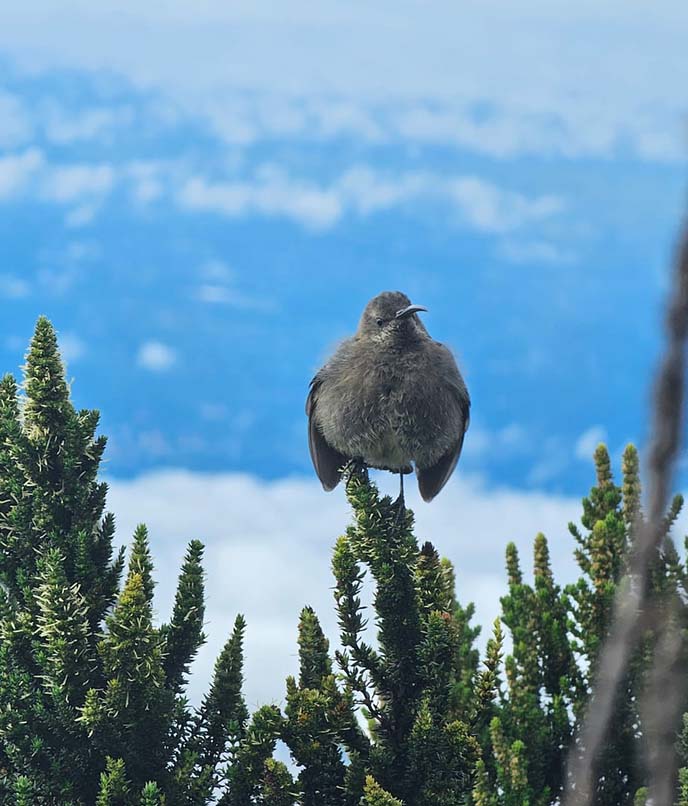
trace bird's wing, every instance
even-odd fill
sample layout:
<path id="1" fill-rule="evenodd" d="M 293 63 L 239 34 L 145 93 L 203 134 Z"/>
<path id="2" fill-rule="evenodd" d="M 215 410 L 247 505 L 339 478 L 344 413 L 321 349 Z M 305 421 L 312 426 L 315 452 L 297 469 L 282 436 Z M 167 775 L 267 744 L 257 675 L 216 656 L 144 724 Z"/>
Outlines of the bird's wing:
<path id="1" fill-rule="evenodd" d="M 441 350 L 442 362 L 448 364 L 445 378 L 458 406 L 460 414 L 456 438 L 449 449 L 443 454 L 435 464 L 429 467 L 417 470 L 418 485 L 422 498 L 427 502 L 431 501 L 442 489 L 455 469 L 462 451 L 465 434 L 469 426 L 470 418 L 470 398 L 467 390 L 452 354 L 443 344 L 436 343 Z"/>
<path id="2" fill-rule="evenodd" d="M 448 480 L 455 468 L 461 453 L 465 432 L 465 430 L 450 449 L 433 465 L 427 468 L 417 470 L 418 485 L 423 500 L 429 502 L 440 492 Z"/>
<path id="3" fill-rule="evenodd" d="M 336 487 L 341 478 L 343 466 L 348 462 L 346 457 L 328 444 L 316 424 L 315 410 L 316 411 L 318 391 L 322 380 L 317 374 L 311 382 L 305 408 L 309 421 L 308 433 L 309 437 L 309 450 L 314 467 L 324 489 L 329 492 Z"/>

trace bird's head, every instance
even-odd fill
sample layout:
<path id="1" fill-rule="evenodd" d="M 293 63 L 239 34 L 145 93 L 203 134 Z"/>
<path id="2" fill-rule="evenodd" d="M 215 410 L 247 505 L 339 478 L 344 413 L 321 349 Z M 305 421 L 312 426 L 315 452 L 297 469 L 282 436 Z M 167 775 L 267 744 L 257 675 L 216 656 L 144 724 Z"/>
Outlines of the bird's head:
<path id="1" fill-rule="evenodd" d="M 382 292 L 367 303 L 359 324 L 358 335 L 367 338 L 371 338 L 381 342 L 390 342 L 408 340 L 427 335 L 427 331 L 417 315 L 418 311 L 427 311 L 425 307 L 412 304 L 409 298 L 401 292 Z"/>

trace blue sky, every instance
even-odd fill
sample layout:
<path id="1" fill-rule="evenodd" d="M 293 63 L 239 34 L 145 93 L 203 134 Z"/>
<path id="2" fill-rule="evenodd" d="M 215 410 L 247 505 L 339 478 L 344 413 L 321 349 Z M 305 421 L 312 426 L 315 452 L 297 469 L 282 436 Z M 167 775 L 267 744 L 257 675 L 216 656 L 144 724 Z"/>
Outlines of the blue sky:
<path id="1" fill-rule="evenodd" d="M 644 443 L 650 370 L 660 344 L 659 320 L 677 224 L 685 201 L 688 13 L 681 2 L 659 2 L 648 8 L 630 2 L 579 2 L 573 9 L 549 2 L 411 2 L 290 4 L 201 2 L 169 3 L 29 3 L 3 10 L 0 32 L 0 354 L 4 371 L 18 370 L 37 315 L 45 312 L 58 328 L 77 405 L 100 408 L 109 442 L 107 472 L 120 490 L 119 509 L 140 498 L 132 485 L 147 485 L 172 468 L 194 479 L 249 479 L 271 495 L 287 477 L 307 485 L 316 504 L 339 514 L 341 491 L 328 500 L 314 482 L 308 456 L 303 405 L 309 379 L 339 339 L 351 333 L 369 296 L 396 288 L 430 309 L 424 319 L 432 335 L 454 348 L 473 397 L 473 416 L 455 486 L 443 493 L 447 514 L 462 499 L 478 523 L 507 489 L 516 531 L 529 541 L 535 524 L 516 515 L 540 495 L 564 516 L 591 484 L 590 455 L 598 438 L 607 440 L 617 459 L 626 440 Z M 498 570 L 505 534 L 491 533 L 492 562 L 473 569 L 479 580 Z M 474 599 L 498 583 L 484 583 L 465 582 Z M 141 505 L 135 519 L 154 521 L 161 513 Z M 200 520 L 196 532 L 216 534 L 216 524 Z"/>

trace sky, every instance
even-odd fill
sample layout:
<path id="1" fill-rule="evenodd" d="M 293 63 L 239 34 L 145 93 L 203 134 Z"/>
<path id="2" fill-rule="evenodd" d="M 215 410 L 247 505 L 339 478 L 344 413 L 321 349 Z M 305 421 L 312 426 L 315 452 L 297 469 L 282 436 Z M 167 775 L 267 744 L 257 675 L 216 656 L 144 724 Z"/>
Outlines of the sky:
<path id="1" fill-rule="evenodd" d="M 626 442 L 645 445 L 651 374 L 662 342 L 661 317 L 678 223 L 684 210 L 688 127 L 688 9 L 678 0 L 647 5 L 627 0 L 580 1 L 573 8 L 543 0 L 459 2 L 291 2 L 129 2 L 27 2 L 3 8 L 0 29 L 0 351 L 3 371 L 19 372 L 36 317 L 45 313 L 57 328 L 76 406 L 99 409 L 109 442 L 105 467 L 122 543 L 139 520 L 148 522 L 160 580 L 158 606 L 164 620 L 185 541 L 198 536 L 208 544 L 209 636 L 193 685 L 199 692 L 237 610 L 247 615 L 247 694 L 254 703 L 281 699 L 284 675 L 295 663 L 295 624 L 301 605 L 314 604 L 335 641 L 328 552 L 349 517 L 341 488 L 326 496 L 310 468 L 303 408 L 309 380 L 341 339 L 352 333 L 367 299 L 383 290 L 401 290 L 429 310 L 422 318 L 431 334 L 453 348 L 472 396 L 472 421 L 456 477 L 431 506 L 410 495 L 421 535 L 457 564 L 460 599 L 476 601 L 480 624 L 492 621 L 504 583 L 503 547 L 512 538 L 526 551 L 537 531 L 548 531 L 562 578 L 574 574 L 565 528 L 592 482 L 591 455 L 598 441 L 606 440 L 617 465 Z"/>

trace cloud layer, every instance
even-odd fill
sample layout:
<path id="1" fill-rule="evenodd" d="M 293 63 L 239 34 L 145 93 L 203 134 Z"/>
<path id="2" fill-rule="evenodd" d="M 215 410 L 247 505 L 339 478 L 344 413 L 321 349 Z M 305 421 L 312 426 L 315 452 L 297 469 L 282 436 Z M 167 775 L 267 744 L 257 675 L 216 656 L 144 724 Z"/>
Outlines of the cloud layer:
<path id="1" fill-rule="evenodd" d="M 66 9 L 43 2 L 13 6 L 4 12 L 0 48 L 14 63 L 36 72 L 65 69 L 123 77 L 142 90 L 160 92 L 178 112 L 205 118 L 218 134 L 235 143 L 278 137 L 351 137 L 369 142 L 402 141 L 452 145 L 500 157 L 521 153 L 599 155 L 629 148 L 646 159 L 674 159 L 683 155 L 686 105 L 679 88 L 688 84 L 688 62 L 683 58 L 688 18 L 681 0 L 658 0 L 650 20 L 644 7 L 617 0 L 562 7 L 535 0 L 515 4 L 500 0 L 456 4 L 443 0 L 429 8 L 418 0 L 395 4 L 386 0 L 371 7 L 322 1 L 317 7 L 299 0 L 284 11 L 265 1 L 226 3 L 208 0 L 190 9 L 178 0 L 165 4 L 165 13 L 130 1 L 92 5 L 79 0 Z M 50 135 L 57 140 L 103 131 L 129 116 L 130 110 L 119 105 L 107 110 L 98 106 L 71 122 L 57 112 L 50 117 Z M 17 141 L 30 125 L 9 100 L 4 140 Z"/>
<path id="2" fill-rule="evenodd" d="M 246 645 L 246 696 L 251 706 L 282 700 L 285 676 L 297 670 L 296 628 L 300 609 L 307 603 L 315 608 L 332 643 L 336 645 L 337 631 L 332 597 L 331 550 L 337 536 L 345 530 L 350 517 L 342 488 L 327 496 L 315 481 L 295 478 L 269 483 L 241 474 L 199 474 L 181 470 L 152 473 L 129 481 L 111 480 L 108 504 L 117 516 L 119 542 L 128 542 L 137 522 L 145 521 L 149 527 L 158 584 L 156 603 L 159 620 L 168 619 L 178 572 L 188 540 L 199 537 L 206 545 L 207 626 L 208 640 L 195 665 L 191 685 L 192 698 L 197 701 L 207 686 L 212 666 L 237 612 L 243 612 L 248 622 Z M 415 489 L 409 489 L 408 504 L 415 510 L 418 540 L 429 540 L 456 565 L 459 600 L 476 602 L 478 623 L 483 625 L 483 638 L 499 611 L 498 597 L 505 592 L 504 549 L 510 539 L 520 547 L 525 572 L 532 564 L 532 541 L 537 531 L 544 531 L 550 539 L 555 571 L 561 581 L 573 579 L 572 546 L 566 531 L 567 522 L 578 519 L 580 504 L 575 498 L 485 487 L 479 479 L 458 476 L 430 506 L 421 502 Z M 387 474 L 378 475 L 383 491 L 396 496 L 396 480 Z"/>
<path id="3" fill-rule="evenodd" d="M 210 182 L 201 178 L 192 178 L 182 187 L 178 198 L 181 205 L 192 210 L 211 211 L 232 217 L 252 214 L 285 217 L 318 230 L 335 225 L 346 213 L 364 216 L 404 206 L 413 202 L 439 203 L 455 213 L 457 220 L 480 232 L 504 233 L 555 215 L 564 208 L 564 201 L 556 196 L 546 195 L 530 198 L 473 176 L 446 177 L 425 172 L 405 172 L 392 178 L 366 166 L 360 166 L 349 169 L 327 186 L 292 179 L 275 167 L 267 166 L 259 170 L 253 181 Z"/>
<path id="4" fill-rule="evenodd" d="M 453 215 L 456 221 L 480 232 L 503 234 L 557 215 L 566 207 L 562 198 L 551 194 L 527 196 L 472 175 L 445 176 L 427 171 L 382 172 L 364 164 L 352 167 L 330 182 L 295 177 L 275 165 L 262 164 L 248 174 L 231 175 L 227 178 L 209 179 L 182 163 L 130 162 L 117 167 L 102 163 L 50 163 L 40 149 L 32 148 L 0 157 L 0 201 L 7 202 L 24 198 L 71 207 L 66 223 L 76 225 L 85 224 L 119 183 L 135 201 L 142 205 L 153 203 L 161 198 L 176 203 L 183 212 L 210 212 L 234 218 L 252 216 L 286 218 L 310 229 L 328 229 L 348 215 L 363 217 L 395 209 L 410 209 L 417 214 L 418 204 L 439 205 Z M 212 301 L 213 291 L 209 285 L 204 294 L 206 301 Z"/>

